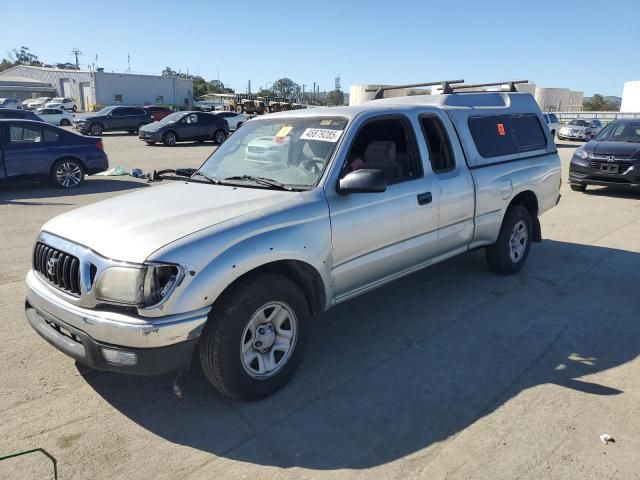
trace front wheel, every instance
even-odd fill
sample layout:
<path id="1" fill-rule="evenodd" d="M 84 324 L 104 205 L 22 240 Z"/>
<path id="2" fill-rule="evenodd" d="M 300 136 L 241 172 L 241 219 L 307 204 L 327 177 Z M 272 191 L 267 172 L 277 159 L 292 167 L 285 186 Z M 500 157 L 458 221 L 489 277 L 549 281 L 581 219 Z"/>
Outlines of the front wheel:
<path id="1" fill-rule="evenodd" d="M 68 158 L 70 159 L 62 159 L 55 163 L 51 172 L 51 182 L 57 187 L 67 189 L 74 188 L 81 184 L 84 179 L 84 169 L 81 163 L 74 159 Z"/>
<path id="2" fill-rule="evenodd" d="M 502 274 L 513 274 L 519 271 L 523 266 L 529 253 L 531 245 L 533 232 L 532 228 L 533 222 L 528 210 L 524 207 L 520 205 L 512 205 L 507 209 L 497 241 L 492 245 L 486 247 L 486 258 L 490 267 L 494 272 Z"/>
<path id="3" fill-rule="evenodd" d="M 254 400 L 270 395 L 284 386 L 293 376 L 304 357 L 308 325 L 310 318 L 309 308 L 302 291 L 288 278 L 275 274 L 265 273 L 253 275 L 233 285 L 220 299 L 211 313 L 200 340 L 200 358 L 204 373 L 212 385 L 223 394 L 235 400 Z"/>
<path id="4" fill-rule="evenodd" d="M 77 106 L 74 105 L 72 108 L 72 110 L 75 114 L 77 111 Z"/>
<path id="5" fill-rule="evenodd" d="M 167 132 L 163 135 L 162 139 L 162 143 L 166 146 L 174 146 L 176 143 L 177 139 L 175 133 L 171 132 Z"/>
<path id="6" fill-rule="evenodd" d="M 222 130 L 218 130 L 213 134 L 213 139 L 214 143 L 218 144 L 222 144 L 226 139 L 226 133 Z"/>
<path id="7" fill-rule="evenodd" d="M 89 132 L 94 136 L 99 136 L 102 134 L 103 130 L 102 125 L 98 124 L 92 124 L 89 129 Z"/>

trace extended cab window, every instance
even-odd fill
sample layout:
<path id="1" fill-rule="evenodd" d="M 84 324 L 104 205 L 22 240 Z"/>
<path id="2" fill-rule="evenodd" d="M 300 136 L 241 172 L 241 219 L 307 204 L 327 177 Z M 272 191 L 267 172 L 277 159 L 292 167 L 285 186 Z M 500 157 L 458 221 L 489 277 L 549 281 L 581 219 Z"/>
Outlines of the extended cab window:
<path id="1" fill-rule="evenodd" d="M 454 168 L 455 164 L 450 141 L 441 120 L 434 115 L 421 116 L 420 121 L 423 131 L 429 152 L 429 156 L 432 169 L 435 173 L 445 172 Z"/>
<path id="2" fill-rule="evenodd" d="M 546 147 L 546 137 L 538 118 L 534 113 L 524 115 L 504 115 L 473 117 L 469 119 L 469 128 L 478 151 L 482 157 L 487 158 L 509 155 L 530 150 L 540 149 Z"/>
<path id="3" fill-rule="evenodd" d="M 396 183 L 422 176 L 421 162 L 417 152 L 413 130 L 404 116 L 370 121 L 361 128 L 353 142 L 341 175 L 360 169 L 377 169 L 383 171 L 389 184 Z"/>

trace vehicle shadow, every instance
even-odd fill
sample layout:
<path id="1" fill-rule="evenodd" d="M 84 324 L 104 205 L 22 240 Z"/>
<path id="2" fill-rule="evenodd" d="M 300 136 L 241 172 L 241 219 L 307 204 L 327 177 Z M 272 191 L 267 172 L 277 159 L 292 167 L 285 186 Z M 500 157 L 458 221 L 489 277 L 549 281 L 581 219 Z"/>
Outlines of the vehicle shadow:
<path id="1" fill-rule="evenodd" d="M 213 143 L 212 141 L 208 141 L 202 142 L 192 141 L 194 142 L 179 142 L 172 146 L 166 146 L 159 142 L 148 146 L 151 147 L 174 148 L 197 147 L 207 147 L 211 148 L 214 147 L 216 148 L 220 146 L 220 144 Z"/>
<path id="2" fill-rule="evenodd" d="M 577 148 L 581 146 L 583 144 L 577 143 L 556 143 L 556 147 L 559 148 Z"/>
<path id="3" fill-rule="evenodd" d="M 635 189 L 627 187 L 621 186 L 605 186 L 601 187 L 595 186 L 588 186 L 586 191 L 582 193 L 588 195 L 613 197 L 627 199 L 640 199 L 640 189 Z"/>
<path id="4" fill-rule="evenodd" d="M 313 324 L 310 347 L 305 362 L 291 384 L 271 397 L 254 403 L 232 403 L 213 391 L 196 364 L 181 381 L 184 397 L 178 400 L 171 391 L 171 376 L 144 378 L 82 370 L 85 379 L 108 403 L 136 423 L 167 440 L 230 459 L 262 465 L 319 469 L 362 469 L 391 462 L 453 436 L 492 412 L 526 389 L 550 383 L 590 395 L 608 396 L 624 394 L 616 385 L 604 385 L 582 377 L 616 367 L 632 360 L 640 354 L 637 286 L 640 282 L 640 256 L 636 252 L 551 241 L 533 247 L 528 265 L 518 275 L 506 277 L 493 274 L 485 267 L 483 251 L 466 254 L 415 274 L 330 310 Z M 598 300 L 600 291 L 615 281 L 616 289 L 608 289 L 607 309 Z M 513 424 L 514 430 L 528 427 Z"/>
<path id="5" fill-rule="evenodd" d="M 66 190 L 53 187 L 45 181 L 35 184 L 32 182 L 20 182 L 4 184 L 0 185 L 0 205 L 71 205 L 73 203 L 47 202 L 37 202 L 32 200 L 39 199 L 51 199 L 63 197 L 73 197 L 81 195 L 100 193 L 110 193 L 146 187 L 149 185 L 141 180 L 133 180 L 128 177 L 120 179 L 105 177 L 88 177 L 83 184 L 73 189 Z"/>

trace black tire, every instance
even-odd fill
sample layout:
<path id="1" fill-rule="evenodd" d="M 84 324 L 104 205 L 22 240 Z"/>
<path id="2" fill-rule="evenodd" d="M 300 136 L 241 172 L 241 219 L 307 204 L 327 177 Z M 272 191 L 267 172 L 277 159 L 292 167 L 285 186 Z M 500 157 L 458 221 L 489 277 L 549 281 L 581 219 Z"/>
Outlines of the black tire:
<path id="1" fill-rule="evenodd" d="M 244 122 L 238 122 L 236 125 L 236 130 L 240 128 L 243 123 Z"/>
<path id="2" fill-rule="evenodd" d="M 220 129 L 215 131 L 212 138 L 214 142 L 214 143 L 218 144 L 218 145 L 223 143 L 226 139 L 227 135 L 225 131 Z"/>
<path id="3" fill-rule="evenodd" d="M 175 133 L 171 131 L 167 132 L 163 135 L 162 140 L 163 145 L 168 146 L 175 146 L 176 142 L 177 142 L 177 138 Z"/>
<path id="4" fill-rule="evenodd" d="M 570 187 L 572 191 L 583 192 L 585 192 L 587 187 L 586 185 L 577 185 L 571 184 Z"/>
<path id="5" fill-rule="evenodd" d="M 50 180 L 57 188 L 66 189 L 70 189 L 75 188 L 83 182 L 85 174 L 84 167 L 80 161 L 72 158 L 64 158 L 57 161 L 53 166 L 50 173 Z"/>
<path id="6" fill-rule="evenodd" d="M 519 271 L 525 263 L 529 253 L 531 245 L 533 233 L 533 222 L 529 211 L 524 207 L 520 205 L 513 205 L 508 208 L 502 223 L 501 229 L 497 241 L 492 245 L 486 247 L 486 258 L 489 265 L 492 270 L 497 273 L 506 275 L 513 274 Z M 515 233 L 516 226 L 520 229 L 521 224 L 526 228 L 524 232 L 525 236 L 523 240 L 520 238 L 514 242 L 517 248 L 513 249 L 514 254 L 512 255 L 512 237 Z M 525 247 L 522 251 L 520 246 Z M 514 252 L 520 251 L 517 255 Z"/>
<path id="7" fill-rule="evenodd" d="M 75 114 L 77 111 L 77 106 L 74 105 L 72 108 L 72 110 Z"/>
<path id="8" fill-rule="evenodd" d="M 98 123 L 95 123 L 90 125 L 88 129 L 87 129 L 90 134 L 94 136 L 98 136 L 102 135 L 103 131 L 103 129 L 102 125 Z"/>
<path id="9" fill-rule="evenodd" d="M 240 105 L 239 104 L 236 108 L 236 112 L 239 113 L 243 113 L 243 107 Z"/>
<path id="10" fill-rule="evenodd" d="M 71 122 L 67 119 L 62 119 L 60 122 L 60 126 L 70 126 L 71 124 Z"/>
<path id="11" fill-rule="evenodd" d="M 303 294 L 293 281 L 280 275 L 265 273 L 252 275 L 231 286 L 217 302 L 204 328 L 200 341 L 199 351 L 203 370 L 210 383 L 225 396 L 237 400 L 255 400 L 272 394 L 284 386 L 292 377 L 301 363 L 305 354 L 310 316 L 308 305 Z M 276 371 L 267 378 L 256 378 L 249 374 L 241 358 L 242 343 L 245 329 L 254 315 L 264 306 L 272 302 L 280 302 L 287 305 L 295 317 L 296 329 L 292 348 L 282 365 L 276 367 Z"/>

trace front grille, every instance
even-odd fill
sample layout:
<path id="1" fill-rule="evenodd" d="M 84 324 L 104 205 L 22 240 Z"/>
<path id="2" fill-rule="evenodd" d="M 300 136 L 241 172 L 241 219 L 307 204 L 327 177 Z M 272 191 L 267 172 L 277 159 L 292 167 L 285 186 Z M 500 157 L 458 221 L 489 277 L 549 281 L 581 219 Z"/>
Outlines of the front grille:
<path id="1" fill-rule="evenodd" d="M 248 152 L 257 153 L 263 153 L 265 149 L 262 147 L 252 146 L 248 146 L 247 149 Z"/>
<path id="2" fill-rule="evenodd" d="M 34 249 L 33 264 L 33 268 L 43 276 L 49 283 L 66 292 L 76 296 L 80 296 L 80 262 L 78 258 L 56 249 L 38 241 Z"/>
<path id="3" fill-rule="evenodd" d="M 602 165 L 617 165 L 619 173 L 625 172 L 633 164 L 628 161 L 617 161 L 611 162 L 595 160 L 590 160 L 590 167 L 597 170 L 600 170 Z"/>

